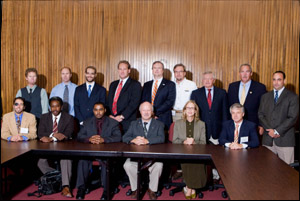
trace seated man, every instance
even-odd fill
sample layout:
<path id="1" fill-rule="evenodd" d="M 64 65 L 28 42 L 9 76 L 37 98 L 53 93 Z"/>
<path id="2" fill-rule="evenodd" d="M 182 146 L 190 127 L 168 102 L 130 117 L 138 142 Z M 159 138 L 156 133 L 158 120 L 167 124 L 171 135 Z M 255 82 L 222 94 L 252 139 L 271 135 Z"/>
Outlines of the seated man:
<path id="1" fill-rule="evenodd" d="M 51 112 L 42 115 L 40 121 L 38 131 L 38 136 L 41 142 L 47 143 L 66 140 L 71 138 L 74 128 L 74 120 L 72 116 L 62 110 L 63 102 L 61 98 L 57 97 L 52 97 L 49 101 Z M 73 197 L 70 188 L 70 182 L 72 170 L 72 160 L 60 160 L 61 171 L 62 177 L 62 187 L 63 185 L 62 195 L 66 197 Z M 39 169 L 41 170 L 43 174 L 48 172 L 56 170 L 48 165 L 48 159 L 39 159 L 38 164 Z"/>
<path id="2" fill-rule="evenodd" d="M 77 139 L 78 141 L 86 143 L 99 144 L 106 143 L 121 142 L 121 132 L 119 128 L 119 123 L 115 120 L 105 116 L 106 111 L 105 107 L 103 103 L 98 102 L 94 104 L 93 110 L 94 116 L 88 119 L 83 122 L 83 126 L 78 134 Z M 92 161 L 88 160 L 81 160 L 78 162 L 77 179 L 77 185 L 78 191 L 75 199 L 84 199 L 87 184 L 89 173 L 92 168 Z M 106 161 L 100 161 L 101 169 L 101 179 L 104 190 L 102 195 L 101 200 L 106 200 L 107 196 L 106 177 Z"/>
<path id="3" fill-rule="evenodd" d="M 18 97 L 14 99 L 13 112 L 8 113 L 4 115 L 3 120 L 3 122 L 1 132 L 1 138 L 5 140 L 14 142 L 21 141 L 26 141 L 31 139 L 35 139 L 37 137 L 36 132 L 36 120 L 34 115 L 26 112 L 24 111 L 25 107 L 25 99 L 21 97 Z"/>
<path id="4" fill-rule="evenodd" d="M 258 147 L 259 145 L 259 141 L 256 127 L 255 123 L 245 120 L 243 120 L 245 113 L 244 107 L 240 104 L 239 103 L 235 103 L 230 107 L 230 111 L 232 118 L 232 120 L 227 121 L 223 123 L 223 127 L 220 136 L 219 141 L 220 145 L 225 145 L 225 147 L 229 147 L 231 149 L 241 149 L 249 147 L 251 148 Z"/>
<path id="5" fill-rule="evenodd" d="M 152 118 L 153 112 L 153 107 L 150 102 L 145 102 L 141 104 L 139 109 L 141 114 L 141 119 L 132 122 L 128 130 L 123 137 L 123 142 L 130 144 L 141 145 L 150 145 L 155 144 L 164 143 L 165 139 L 164 128 L 164 124 L 161 122 Z M 163 167 L 163 163 L 159 162 L 156 162 L 149 167 L 149 174 L 150 180 L 148 192 L 149 196 L 151 200 L 156 200 L 157 198 L 155 193 L 158 189 L 159 179 L 161 175 Z M 137 194 L 137 166 L 138 166 L 137 162 L 132 161 L 129 157 L 124 164 L 124 168 L 126 172 L 129 177 L 132 193 L 131 197 L 136 200 Z"/>

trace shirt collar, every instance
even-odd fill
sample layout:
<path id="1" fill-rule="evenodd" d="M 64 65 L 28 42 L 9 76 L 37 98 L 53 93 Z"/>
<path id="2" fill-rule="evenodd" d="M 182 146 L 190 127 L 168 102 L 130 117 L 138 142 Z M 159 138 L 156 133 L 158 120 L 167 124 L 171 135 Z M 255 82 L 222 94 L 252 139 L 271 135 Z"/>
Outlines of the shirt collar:
<path id="1" fill-rule="evenodd" d="M 54 121 L 56 117 L 58 122 L 59 121 L 62 113 L 61 111 L 60 114 L 58 116 L 54 116 L 52 113 L 52 117 L 53 121 Z"/>
<path id="2" fill-rule="evenodd" d="M 240 128 L 243 122 L 243 119 L 239 124 L 238 122 L 239 128 Z M 234 122 L 235 127 L 236 125 L 238 124 Z"/>
<path id="3" fill-rule="evenodd" d="M 163 77 L 159 79 L 158 80 L 157 78 L 159 84 L 162 80 L 163 78 Z M 155 79 L 153 79 L 155 83 L 156 79 Z"/>
<path id="4" fill-rule="evenodd" d="M 251 84 L 252 80 L 250 79 L 246 84 L 245 82 L 245 87 L 249 87 Z M 240 86 L 244 86 L 242 85 L 244 84 L 241 80 L 240 85 Z"/>
<path id="5" fill-rule="evenodd" d="M 126 83 L 129 78 L 129 75 L 127 78 L 123 79 L 119 79 L 119 82 L 123 81 L 123 86 L 124 84 L 125 83 Z"/>
<path id="6" fill-rule="evenodd" d="M 176 86 L 177 85 L 181 85 L 184 84 L 185 80 L 186 82 L 186 77 L 178 84 L 176 80 L 175 81 Z"/>
<path id="7" fill-rule="evenodd" d="M 210 88 L 211 90 L 212 93 L 214 89 L 214 86 L 213 86 Z M 208 92 L 208 88 L 204 87 L 207 92 Z"/>
<path id="8" fill-rule="evenodd" d="M 30 90 L 31 89 L 34 91 L 37 86 L 38 85 L 35 85 L 31 88 L 30 89 L 29 85 L 27 85 L 27 88 L 29 92 Z"/>
<path id="9" fill-rule="evenodd" d="M 278 90 L 278 94 L 279 93 L 280 95 L 285 88 L 284 86 L 282 89 Z M 274 87 L 273 91 L 274 89 L 274 95 L 276 91 L 277 91 Z"/>

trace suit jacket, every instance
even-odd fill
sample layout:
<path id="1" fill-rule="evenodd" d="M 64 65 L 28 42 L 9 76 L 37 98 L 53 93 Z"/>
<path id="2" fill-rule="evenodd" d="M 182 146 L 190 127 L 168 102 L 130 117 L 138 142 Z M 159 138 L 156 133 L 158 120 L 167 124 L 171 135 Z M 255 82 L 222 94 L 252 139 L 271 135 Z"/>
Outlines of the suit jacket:
<path id="1" fill-rule="evenodd" d="M 62 110 L 60 119 L 58 123 L 58 133 L 60 133 L 64 134 L 67 138 L 68 139 L 72 138 L 72 136 L 74 129 L 74 120 L 72 116 L 67 113 L 63 111 Z M 40 139 L 45 136 L 48 137 L 53 133 L 53 124 L 52 113 L 50 112 L 42 115 L 39 123 L 38 132 L 38 138 L 40 138 Z"/>
<path id="2" fill-rule="evenodd" d="M 262 142 L 263 145 L 272 146 L 273 144 L 273 139 L 267 134 L 266 129 L 276 129 L 280 136 L 279 138 L 274 139 L 276 145 L 282 147 L 291 147 L 295 146 L 295 131 L 294 127 L 298 117 L 299 111 L 299 100 L 298 96 L 294 93 L 285 88 L 279 98 L 276 104 L 274 102 L 274 92 L 273 90 L 262 96 L 258 114 L 259 116 L 260 124 L 264 127 L 265 131 Z"/>
<path id="3" fill-rule="evenodd" d="M 123 142 L 130 144 L 132 140 L 139 136 L 144 137 L 149 140 L 149 144 L 155 144 L 164 143 L 165 141 L 164 124 L 161 122 L 154 119 L 151 120 L 151 123 L 148 132 L 147 136 L 145 136 L 143 128 L 143 124 L 141 119 L 137 119 L 139 120 L 133 121 L 131 123 L 129 129 L 125 134 L 123 137 Z"/>
<path id="4" fill-rule="evenodd" d="M 1 138 L 5 140 L 7 140 L 8 137 L 18 135 L 17 126 L 16 127 L 15 113 L 13 112 L 9 112 L 11 113 L 8 113 L 3 116 L 3 120 L 1 132 Z M 36 119 L 34 115 L 30 113 L 24 112 L 23 113 L 22 120 L 20 129 L 21 128 L 28 128 L 28 134 L 20 134 L 20 136 L 25 136 L 29 139 L 36 139 L 37 136 L 36 131 L 37 133 L 36 124 Z"/>
<path id="5" fill-rule="evenodd" d="M 162 79 L 162 81 L 157 91 L 156 96 L 154 102 L 154 114 L 159 118 L 157 119 L 161 121 L 169 128 L 172 122 L 172 113 L 171 111 L 173 106 L 175 102 L 176 94 L 176 88 L 175 83 L 165 79 Z M 147 101 L 151 103 L 152 97 L 152 90 L 153 80 L 148 82 L 144 84 L 142 96 L 142 101 L 140 102 L 144 102 Z"/>
<path id="6" fill-rule="evenodd" d="M 213 100 L 211 108 L 211 110 L 209 110 L 205 89 L 205 87 L 203 87 L 192 92 L 191 99 L 191 100 L 195 100 L 199 108 L 199 115 L 201 120 L 205 122 L 206 128 L 206 139 L 209 140 L 209 139 L 212 135 L 213 139 L 218 139 L 220 133 L 222 129 L 222 123 L 227 120 L 229 119 L 229 114 L 227 96 L 226 91 L 222 89 L 218 88 L 214 86 L 213 96 Z"/>
<path id="7" fill-rule="evenodd" d="M 259 142 L 258 135 L 255 123 L 248 121 L 244 119 L 239 132 L 239 136 L 238 143 L 242 142 L 241 141 L 241 137 L 248 137 L 248 142 L 244 142 L 244 143 L 249 145 L 247 146 L 251 148 L 257 147 L 259 146 Z M 230 143 L 234 142 L 234 139 L 235 125 L 233 120 L 230 120 L 225 122 L 224 121 L 222 131 L 220 135 L 219 142 L 220 145 L 225 145 L 225 143 Z"/>
<path id="8" fill-rule="evenodd" d="M 173 141 L 171 142 L 174 144 L 183 144 L 183 142 L 187 139 L 186 132 L 186 120 L 180 119 L 175 122 L 174 127 Z M 196 144 L 206 144 L 205 124 L 205 123 L 199 120 L 194 122 L 194 139 Z"/>
<path id="9" fill-rule="evenodd" d="M 265 85 L 262 84 L 253 80 L 252 79 L 251 83 L 246 99 L 244 103 L 245 113 L 244 119 L 246 119 L 255 123 L 258 125 L 259 124 L 258 113 L 258 112 L 261 96 L 267 92 L 266 89 Z M 240 103 L 239 100 L 239 89 L 241 80 L 236 82 L 232 83 L 229 85 L 228 92 L 228 96 L 229 108 L 232 104 L 236 103 Z"/>
<path id="10" fill-rule="evenodd" d="M 94 116 L 93 111 L 94 104 L 97 102 L 101 102 L 105 104 L 106 98 L 106 89 L 98 84 L 96 82 L 91 93 L 90 97 L 88 97 L 87 86 L 86 88 L 86 83 L 84 83 L 76 88 L 74 97 L 74 101 L 75 117 L 80 121 L 78 122 L 82 122 L 87 119 Z"/>
<path id="11" fill-rule="evenodd" d="M 124 130 L 127 131 L 130 125 L 130 121 L 136 120 L 137 116 L 137 113 L 141 97 L 142 90 L 141 88 L 141 84 L 137 81 L 134 80 L 130 78 L 129 77 L 122 89 L 117 102 L 117 115 L 115 116 L 122 115 L 123 115 L 125 119 L 121 122 L 122 125 Z M 114 98 L 117 88 L 119 84 L 119 80 L 115 80 L 117 81 L 112 82 L 109 88 L 108 101 L 107 100 L 109 110 L 109 114 L 113 115 L 112 108 Z"/>
<path id="12" fill-rule="evenodd" d="M 102 127 L 102 132 L 101 136 L 104 140 L 104 143 L 108 143 L 119 142 L 121 141 L 121 132 L 119 128 L 119 123 L 113 119 L 110 118 L 105 116 L 104 121 Z M 87 143 L 89 142 L 89 138 L 95 135 L 97 135 L 97 128 L 96 117 L 92 117 L 84 121 L 83 126 L 80 130 L 77 136 L 78 141 Z"/>

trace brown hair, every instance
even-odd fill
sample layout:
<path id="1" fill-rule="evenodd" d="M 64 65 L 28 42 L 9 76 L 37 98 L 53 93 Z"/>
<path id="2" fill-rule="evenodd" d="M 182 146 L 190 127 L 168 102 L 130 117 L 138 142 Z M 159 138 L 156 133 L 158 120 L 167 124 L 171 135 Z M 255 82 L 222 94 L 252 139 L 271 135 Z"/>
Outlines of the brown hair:
<path id="1" fill-rule="evenodd" d="M 71 68 L 69 67 L 63 67 L 62 66 L 61 71 L 64 69 L 68 69 L 71 75 L 72 73 Z"/>
<path id="2" fill-rule="evenodd" d="M 182 118 L 185 120 L 187 120 L 186 110 L 187 106 L 189 103 L 193 103 L 195 108 L 195 113 L 194 118 L 197 122 L 199 119 L 199 108 L 195 101 L 191 100 L 189 100 L 185 105 L 183 109 L 183 114 Z"/>
<path id="3" fill-rule="evenodd" d="M 97 73 L 97 69 L 93 66 L 87 66 L 85 70 L 85 73 L 87 73 L 87 69 L 93 69 L 95 71 L 95 75 Z"/>
<path id="4" fill-rule="evenodd" d="M 176 64 L 173 69 L 174 73 L 176 71 L 174 70 L 178 67 L 183 67 L 185 73 L 186 71 L 186 66 L 181 63 L 180 64 Z"/>
<path id="5" fill-rule="evenodd" d="M 119 65 L 122 64 L 126 64 L 129 70 L 130 68 L 131 70 L 131 66 L 129 62 L 125 60 L 121 60 L 118 64 L 118 68 L 119 70 Z"/>
<path id="6" fill-rule="evenodd" d="M 38 73 L 36 69 L 34 68 L 27 68 L 25 72 L 25 77 L 29 76 L 28 75 L 28 73 L 32 72 L 36 73 L 37 76 L 38 74 Z"/>

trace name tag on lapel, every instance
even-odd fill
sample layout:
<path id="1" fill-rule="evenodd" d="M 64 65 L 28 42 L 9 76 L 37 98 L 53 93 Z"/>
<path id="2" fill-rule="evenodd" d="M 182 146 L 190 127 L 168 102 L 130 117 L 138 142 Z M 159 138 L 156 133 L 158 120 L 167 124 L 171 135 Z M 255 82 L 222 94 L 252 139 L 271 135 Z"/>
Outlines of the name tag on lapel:
<path id="1" fill-rule="evenodd" d="M 20 133 L 24 134 L 28 134 L 29 130 L 28 128 L 22 128 L 21 126 Z"/>
<path id="2" fill-rule="evenodd" d="M 248 137 L 241 137 L 240 143 L 248 143 Z"/>

